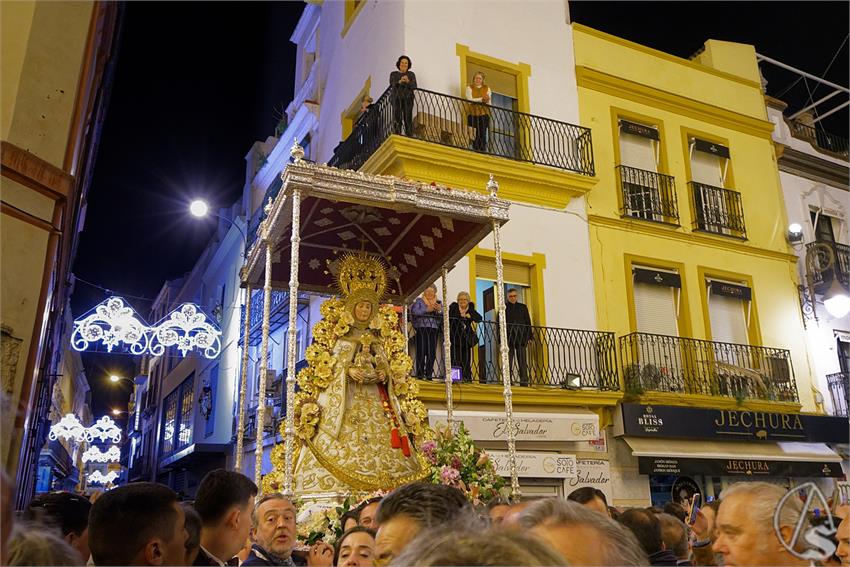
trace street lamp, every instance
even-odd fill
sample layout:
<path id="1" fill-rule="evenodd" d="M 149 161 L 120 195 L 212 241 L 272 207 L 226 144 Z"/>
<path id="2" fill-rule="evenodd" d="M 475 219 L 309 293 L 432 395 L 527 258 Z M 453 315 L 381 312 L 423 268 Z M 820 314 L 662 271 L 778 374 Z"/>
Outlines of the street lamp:
<path id="1" fill-rule="evenodd" d="M 243 241 L 243 258 L 247 257 L 248 242 L 247 241 L 246 232 L 230 219 L 217 214 L 210 211 L 209 205 L 202 199 L 194 199 L 189 206 L 189 211 L 192 216 L 201 219 L 209 216 L 226 221 L 236 228 L 242 237 Z"/>
<path id="2" fill-rule="evenodd" d="M 828 313 L 835 318 L 842 318 L 850 312 L 850 297 L 839 282 L 837 277 L 833 275 L 833 281 L 831 287 L 824 295 L 824 305 Z"/>
<path id="3" fill-rule="evenodd" d="M 130 413 L 126 410 L 122 410 L 115 408 L 111 410 L 112 415 L 117 417 L 118 416 L 122 414 L 126 414 Z"/>

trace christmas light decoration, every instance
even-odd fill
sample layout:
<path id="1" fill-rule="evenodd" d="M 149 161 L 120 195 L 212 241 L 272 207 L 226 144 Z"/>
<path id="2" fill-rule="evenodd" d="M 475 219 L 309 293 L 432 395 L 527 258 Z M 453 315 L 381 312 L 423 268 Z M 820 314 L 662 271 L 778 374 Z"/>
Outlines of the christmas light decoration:
<path id="1" fill-rule="evenodd" d="M 49 440 L 54 441 L 58 439 L 82 442 L 87 440 L 87 430 L 80 422 L 78 418 L 73 414 L 66 414 L 59 422 L 51 426 L 48 435 Z"/>
<path id="2" fill-rule="evenodd" d="M 109 416 L 103 416 L 90 427 L 86 430 L 87 436 L 86 441 L 92 441 L 96 439 L 103 441 L 110 440 L 114 443 L 119 443 L 121 440 L 121 430 Z"/>
<path id="3" fill-rule="evenodd" d="M 163 355 L 168 347 L 176 346 L 182 356 L 197 348 L 206 358 L 215 359 L 221 351 L 221 330 L 193 303 L 185 303 L 165 317 L 160 323 L 151 327 L 144 323 L 130 306 L 120 297 L 111 297 L 98 305 L 88 315 L 74 322 L 74 331 L 71 338 L 72 347 L 78 351 L 88 350 L 92 345 L 103 344 L 109 353 L 122 345 L 135 355 L 142 355 L 148 352 L 155 356 Z"/>
<path id="4" fill-rule="evenodd" d="M 116 480 L 120 476 L 118 472 L 114 471 L 110 471 L 105 475 L 102 474 L 100 470 L 95 470 L 87 476 L 87 481 L 91 484 L 109 484 Z"/>
<path id="5" fill-rule="evenodd" d="M 167 347 L 176 346 L 184 357 L 188 351 L 198 348 L 206 358 L 213 359 L 217 357 L 221 348 L 220 331 L 217 327 L 210 323 L 206 315 L 193 304 L 186 303 L 168 315 L 157 325 L 151 329 L 152 334 L 149 352 L 155 356 L 162 355 Z"/>
<path id="6" fill-rule="evenodd" d="M 117 446 L 113 445 L 106 452 L 102 452 L 98 446 L 92 446 L 83 453 L 82 458 L 83 463 L 94 462 L 98 463 L 117 462 L 120 460 L 120 450 Z"/>
<path id="7" fill-rule="evenodd" d="M 125 305 L 125 301 L 119 297 L 110 297 L 94 308 L 94 312 L 74 322 L 74 331 L 71 338 L 72 347 L 78 351 L 86 351 L 91 344 L 101 342 L 106 346 L 107 352 L 111 352 L 122 343 L 128 348 L 132 354 L 139 355 L 144 354 L 148 347 L 149 339 L 148 328 L 131 307 Z"/>

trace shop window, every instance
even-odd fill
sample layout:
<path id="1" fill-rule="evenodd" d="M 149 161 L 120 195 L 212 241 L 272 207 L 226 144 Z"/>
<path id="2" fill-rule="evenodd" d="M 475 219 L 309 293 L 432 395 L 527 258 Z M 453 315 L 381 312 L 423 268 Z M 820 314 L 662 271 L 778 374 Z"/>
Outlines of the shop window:
<path id="1" fill-rule="evenodd" d="M 194 371 L 164 399 L 164 407 L 162 433 L 162 453 L 161 457 L 165 457 L 188 446 L 191 440 L 193 425 Z"/>
<path id="2" fill-rule="evenodd" d="M 635 315 L 635 327 L 637 332 L 672 336 L 679 336 L 679 312 L 681 289 L 681 279 L 677 271 L 646 267 L 634 266 L 632 270 L 632 276 L 634 281 L 633 292 Z"/>

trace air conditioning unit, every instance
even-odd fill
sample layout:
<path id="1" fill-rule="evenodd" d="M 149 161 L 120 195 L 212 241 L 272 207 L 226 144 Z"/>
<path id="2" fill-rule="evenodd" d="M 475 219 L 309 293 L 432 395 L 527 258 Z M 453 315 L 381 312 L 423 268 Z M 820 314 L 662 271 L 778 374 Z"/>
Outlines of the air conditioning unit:
<path id="1" fill-rule="evenodd" d="M 275 428 L 275 406 L 266 404 L 263 422 L 263 428 L 265 432 L 273 432 Z"/>

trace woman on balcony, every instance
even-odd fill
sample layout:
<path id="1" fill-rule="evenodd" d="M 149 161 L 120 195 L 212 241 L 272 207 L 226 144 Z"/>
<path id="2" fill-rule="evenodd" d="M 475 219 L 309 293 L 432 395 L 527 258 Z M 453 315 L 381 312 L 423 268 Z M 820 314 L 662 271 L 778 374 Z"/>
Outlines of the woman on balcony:
<path id="1" fill-rule="evenodd" d="M 475 137 L 473 141 L 473 150 L 482 152 L 487 150 L 487 136 L 489 128 L 490 118 L 490 112 L 489 105 L 491 101 L 491 92 L 489 87 L 485 83 L 485 75 L 480 71 L 473 74 L 473 84 L 466 87 L 466 98 L 474 103 L 470 107 L 467 119 L 468 125 L 475 129 Z"/>
<path id="2" fill-rule="evenodd" d="M 462 381 L 467 382 L 472 381 L 471 364 L 472 349 L 478 345 L 478 336 L 474 325 L 482 320 L 481 316 L 475 309 L 474 303 L 472 303 L 469 293 L 462 291 L 457 296 L 457 301 L 451 304 L 449 310 L 451 333 L 451 358 L 453 366 L 459 366 L 462 370 Z"/>
<path id="3" fill-rule="evenodd" d="M 436 298 L 436 286 L 430 285 L 423 291 L 422 296 L 416 299 L 410 308 L 413 315 L 413 326 L 415 330 L 416 360 L 416 370 L 417 376 L 423 379 L 430 379 L 434 377 L 434 366 L 436 355 L 436 348 L 437 340 L 442 324 L 442 302 Z"/>
<path id="4" fill-rule="evenodd" d="M 417 87 L 416 76 L 410 69 L 412 65 L 410 58 L 403 54 L 398 59 L 396 64 L 397 70 L 390 73 L 389 84 L 393 91 L 391 97 L 393 112 L 393 119 L 394 133 L 401 134 L 403 123 L 405 136 L 413 136 L 412 117 L 414 91 Z"/>

